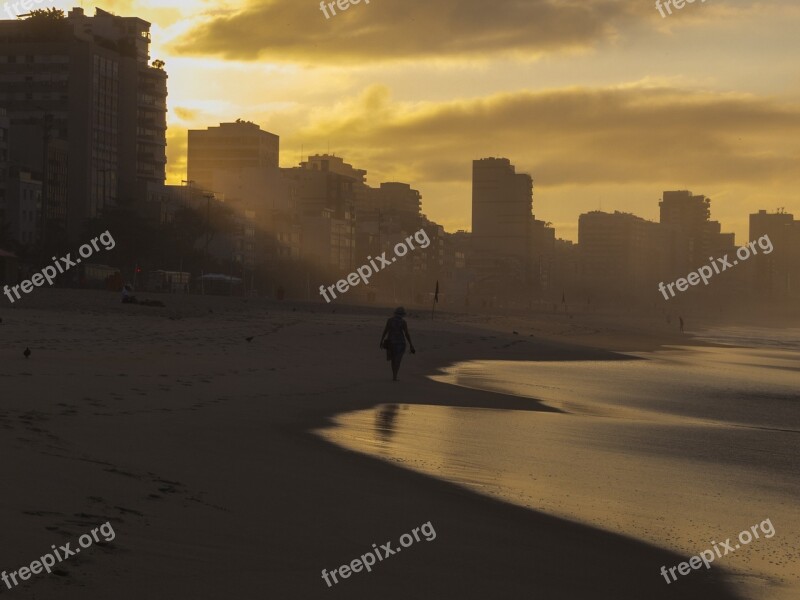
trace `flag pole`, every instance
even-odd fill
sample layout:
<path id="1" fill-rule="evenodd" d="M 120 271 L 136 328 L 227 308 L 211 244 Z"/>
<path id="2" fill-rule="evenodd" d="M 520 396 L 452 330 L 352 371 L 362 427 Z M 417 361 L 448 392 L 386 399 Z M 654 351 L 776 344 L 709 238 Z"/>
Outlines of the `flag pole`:
<path id="1" fill-rule="evenodd" d="M 434 318 L 435 306 L 438 301 L 439 288 L 439 284 L 438 279 L 436 283 L 436 288 L 433 300 L 432 309 L 431 319 L 433 320 Z"/>

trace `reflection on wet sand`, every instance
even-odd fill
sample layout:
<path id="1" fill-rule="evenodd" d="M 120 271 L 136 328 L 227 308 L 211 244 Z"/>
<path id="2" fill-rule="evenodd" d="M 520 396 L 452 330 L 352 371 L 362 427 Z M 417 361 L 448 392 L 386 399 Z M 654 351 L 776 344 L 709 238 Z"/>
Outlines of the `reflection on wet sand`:
<path id="1" fill-rule="evenodd" d="M 800 397 L 797 390 L 797 355 L 780 351 L 705 348 L 681 352 L 661 352 L 649 356 L 650 360 L 558 363 L 467 363 L 453 366 L 439 381 L 535 397 L 565 413 L 518 411 L 412 405 L 386 405 L 337 417 L 338 426 L 321 433 L 330 441 L 544 512 L 628 535 L 690 556 L 769 517 L 778 534 L 725 558 L 724 568 L 731 570 L 749 598 L 790 599 L 800 597 L 795 541 L 800 530 L 795 498 L 800 497 L 797 464 L 800 447 Z"/>

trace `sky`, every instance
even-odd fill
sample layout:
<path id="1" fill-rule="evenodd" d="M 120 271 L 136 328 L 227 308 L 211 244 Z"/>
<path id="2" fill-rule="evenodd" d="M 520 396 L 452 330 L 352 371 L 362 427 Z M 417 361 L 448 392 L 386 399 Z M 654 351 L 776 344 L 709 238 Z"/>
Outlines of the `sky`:
<path id="1" fill-rule="evenodd" d="M 449 230 L 471 229 L 471 171 L 473 159 L 500 155 L 534 178 L 534 215 L 555 225 L 557 237 L 578 241 L 577 216 L 590 210 L 621 211 L 658 221 L 658 202 L 663 190 L 687 189 L 711 198 L 712 217 L 741 244 L 748 241 L 748 214 L 780 207 L 800 218 L 800 8 L 796 0 L 698 0 L 660 12 L 652 0 L 369 0 L 325 16 L 317 0 L 233 0 L 228 2 L 141 0 L 82 3 L 89 15 L 95 6 L 122 16 L 137 16 L 152 22 L 151 58 L 165 60 L 168 77 L 168 182 L 185 180 L 187 131 L 245 118 L 280 136 L 282 167 L 296 166 L 303 155 L 329 152 L 366 171 L 369 185 L 403 180 L 422 192 L 423 213 Z M 55 6 L 66 10 L 81 3 L 40 0 L 36 7 Z"/>

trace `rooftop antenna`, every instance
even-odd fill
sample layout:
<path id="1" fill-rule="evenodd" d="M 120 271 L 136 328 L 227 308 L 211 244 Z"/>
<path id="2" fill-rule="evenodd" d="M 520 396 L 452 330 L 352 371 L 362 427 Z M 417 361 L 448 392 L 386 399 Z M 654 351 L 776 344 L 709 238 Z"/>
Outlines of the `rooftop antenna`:
<path id="1" fill-rule="evenodd" d="M 301 146 L 301 150 L 300 159 L 299 163 L 302 163 L 303 155 L 303 151 L 304 147 L 302 143 Z"/>

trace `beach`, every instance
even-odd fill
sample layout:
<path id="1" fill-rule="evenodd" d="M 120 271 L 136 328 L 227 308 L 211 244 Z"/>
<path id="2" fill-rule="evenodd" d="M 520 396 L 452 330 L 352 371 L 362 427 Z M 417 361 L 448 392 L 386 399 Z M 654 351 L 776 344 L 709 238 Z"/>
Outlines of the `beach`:
<path id="1" fill-rule="evenodd" d="M 630 361 L 583 361 L 540 363 L 505 361 L 472 361 L 451 366 L 434 379 L 442 383 L 498 391 L 541 399 L 553 412 L 538 412 L 404 405 L 387 405 L 338 417 L 338 427 L 320 432 L 325 438 L 424 473 L 454 481 L 474 491 L 557 516 L 666 547 L 690 557 L 729 538 L 731 551 L 713 557 L 732 573 L 738 591 L 747 599 L 794 599 L 800 594 L 800 570 L 790 567 L 796 560 L 795 533 L 800 527 L 796 498 L 800 497 L 800 481 L 797 476 L 798 436 L 800 432 L 797 354 L 780 350 L 711 347 L 686 347 L 632 355 Z M 757 535 L 745 533 L 740 544 L 736 535 L 756 524 Z"/>
<path id="2" fill-rule="evenodd" d="M 0 306 L 0 445 L 6 469 L 0 509 L 4 531 L 0 569 L 15 570 L 106 521 L 113 525 L 116 538 L 59 563 L 60 574 L 35 576 L 10 590 L 0 584 L 0 593 L 19 598 L 284 598 L 596 598 L 746 598 L 752 591 L 734 576 L 735 561 L 723 561 L 667 585 L 658 570 L 689 559 L 671 540 L 617 531 L 607 523 L 576 519 L 568 506 L 560 515 L 551 510 L 552 499 L 543 495 L 538 509 L 469 488 L 447 477 L 323 439 L 319 431 L 348 431 L 342 420 L 349 415 L 374 414 L 391 405 L 421 410 L 515 411 L 543 421 L 566 414 L 566 408 L 523 395 L 450 383 L 430 378 L 471 361 L 586 361 L 631 362 L 622 352 L 651 352 L 665 346 L 692 345 L 689 337 L 645 321 L 544 315 L 526 320 L 510 316 L 410 314 L 408 322 L 418 353 L 405 358 L 399 383 L 393 383 L 378 341 L 389 310 L 234 298 L 158 295 L 167 308 L 122 305 L 115 293 L 39 289 L 18 307 Z M 329 587 L 320 572 L 336 568 L 429 521 L 437 535 Z M 796 540 L 796 523 L 774 517 L 776 535 L 745 550 L 752 556 L 780 540 Z M 736 515 L 737 530 L 778 513 L 763 505 L 757 513 Z M 684 505 L 671 513 L 695 520 Z M 786 564 L 787 578 L 798 570 Z M 697 539 L 698 553 L 708 543 Z"/>

